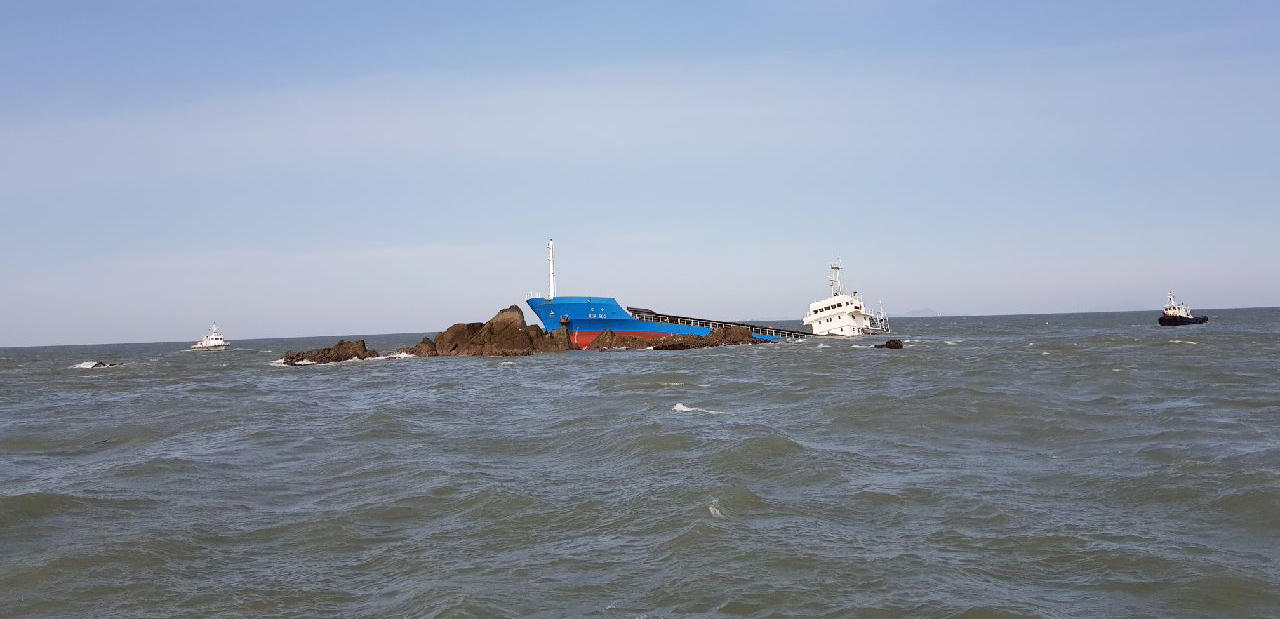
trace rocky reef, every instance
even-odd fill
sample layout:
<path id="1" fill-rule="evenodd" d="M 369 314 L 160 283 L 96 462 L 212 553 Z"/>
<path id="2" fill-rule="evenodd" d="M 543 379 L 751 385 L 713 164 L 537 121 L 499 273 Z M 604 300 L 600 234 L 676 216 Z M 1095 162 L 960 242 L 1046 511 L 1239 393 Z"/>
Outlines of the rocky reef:
<path id="1" fill-rule="evenodd" d="M 685 350 L 729 345 L 758 344 L 767 341 L 753 337 L 748 327 L 716 327 L 706 336 L 684 334 L 670 335 L 659 339 L 651 340 L 628 336 L 619 336 L 607 329 L 598 336 L 587 349 L 593 350 L 642 349 L 652 348 L 654 350 Z"/>
<path id="2" fill-rule="evenodd" d="M 904 345 L 902 341 L 897 339 L 891 339 L 882 344 L 878 344 L 874 345 L 875 348 L 902 349 Z"/>
<path id="3" fill-rule="evenodd" d="M 523 356 L 541 352 L 565 351 L 576 348 L 570 341 L 567 332 L 562 328 L 548 333 L 538 326 L 526 324 L 523 313 L 514 305 L 500 311 L 486 323 L 458 323 L 441 332 L 434 341 L 425 336 L 417 345 L 398 351 L 418 356 Z"/>
<path id="4" fill-rule="evenodd" d="M 589 350 L 632 349 L 643 349 L 651 347 L 655 344 L 655 340 L 649 340 L 632 336 L 620 336 L 611 330 L 606 328 L 602 333 L 595 338 L 587 348 Z"/>
<path id="5" fill-rule="evenodd" d="M 333 347 L 304 351 L 287 351 L 282 360 L 285 365 L 299 365 L 329 363 L 380 356 L 376 350 L 367 348 L 364 340 L 349 341 L 339 340 Z"/>
<path id="6" fill-rule="evenodd" d="M 563 327 L 547 333 L 539 325 L 527 325 L 520 307 L 513 305 L 500 311 L 486 323 L 456 323 L 433 338 L 425 337 L 414 346 L 398 349 L 399 354 L 420 357 L 453 356 L 524 356 L 545 352 L 558 352 L 578 349 Z M 614 350 L 625 349 L 684 350 L 729 345 L 765 343 L 760 339 L 754 338 L 747 327 L 714 328 L 707 336 L 677 335 L 651 340 L 630 336 L 620 336 L 607 329 L 590 344 L 588 350 Z M 376 350 L 367 349 L 363 340 L 352 342 L 340 341 L 333 347 L 300 352 L 286 352 L 283 361 L 287 365 L 326 363 L 379 356 Z"/>

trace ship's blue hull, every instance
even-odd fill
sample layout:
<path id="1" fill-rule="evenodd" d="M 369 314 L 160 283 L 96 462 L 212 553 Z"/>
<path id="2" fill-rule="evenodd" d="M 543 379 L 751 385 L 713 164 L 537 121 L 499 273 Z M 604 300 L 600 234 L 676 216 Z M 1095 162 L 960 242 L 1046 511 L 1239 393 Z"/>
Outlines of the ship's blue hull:
<path id="1" fill-rule="evenodd" d="M 579 346 L 587 346 L 607 328 L 620 336 L 628 336 L 654 340 L 676 334 L 707 335 L 712 331 L 710 327 L 638 320 L 632 317 L 613 297 L 597 297 L 558 296 L 552 299 L 530 298 L 526 302 L 548 331 L 564 326 L 572 341 Z M 777 338 L 759 334 L 753 336 L 760 339 L 773 340 Z"/>

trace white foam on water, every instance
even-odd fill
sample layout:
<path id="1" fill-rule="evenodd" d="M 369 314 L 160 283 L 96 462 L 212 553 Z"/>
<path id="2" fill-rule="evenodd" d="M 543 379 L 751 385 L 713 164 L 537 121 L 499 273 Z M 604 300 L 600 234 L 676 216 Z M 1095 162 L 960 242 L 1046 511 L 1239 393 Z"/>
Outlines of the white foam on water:
<path id="1" fill-rule="evenodd" d="M 1112 371 L 1115 372 L 1119 372 L 1122 370 L 1119 368 L 1112 368 Z"/>
<path id="2" fill-rule="evenodd" d="M 672 410 L 676 412 L 698 412 L 708 414 L 713 414 L 717 415 L 724 414 L 729 414 L 721 411 L 716 411 L 700 408 L 687 406 L 682 403 L 678 403 L 673 406 Z"/>
<path id="3" fill-rule="evenodd" d="M 682 382 L 660 382 L 661 385 L 670 387 L 673 386 L 680 386 L 686 384 Z"/>
<path id="4" fill-rule="evenodd" d="M 726 517 L 720 507 L 718 499 L 713 499 L 708 506 L 708 510 L 711 515 L 716 518 L 724 519 Z"/>
<path id="5" fill-rule="evenodd" d="M 1042 353 L 1041 351 L 1041 355 L 1047 355 L 1051 354 L 1047 351 L 1043 351 Z"/>
<path id="6" fill-rule="evenodd" d="M 1193 345 L 1198 343 L 1193 341 L 1188 341 L 1177 339 L 1172 339 L 1174 340 L 1169 340 L 1170 343 L 1193 344 Z"/>
<path id="7" fill-rule="evenodd" d="M 503 361 L 498 364 L 501 366 L 511 366 L 515 365 L 515 362 L 511 361 Z"/>
<path id="8" fill-rule="evenodd" d="M 294 364 L 299 366 L 306 365 L 311 365 L 316 364 L 316 362 L 304 359 Z M 283 358 L 269 362 L 271 365 L 282 366 L 288 366 L 284 362 Z"/>
<path id="9" fill-rule="evenodd" d="M 88 361 L 69 366 L 69 369 L 93 369 L 98 362 L 94 361 Z"/>
<path id="10" fill-rule="evenodd" d="M 820 344 L 816 347 L 819 348 L 829 348 L 830 346 L 826 344 Z"/>
<path id="11" fill-rule="evenodd" d="M 416 356 L 412 354 L 405 352 L 397 352 L 385 356 L 384 358 L 393 359 L 397 359 L 410 358 Z"/>
<path id="12" fill-rule="evenodd" d="M 960 342 L 956 341 L 953 341 L 948 340 L 944 341 L 944 344 L 951 346 L 957 345 Z"/>

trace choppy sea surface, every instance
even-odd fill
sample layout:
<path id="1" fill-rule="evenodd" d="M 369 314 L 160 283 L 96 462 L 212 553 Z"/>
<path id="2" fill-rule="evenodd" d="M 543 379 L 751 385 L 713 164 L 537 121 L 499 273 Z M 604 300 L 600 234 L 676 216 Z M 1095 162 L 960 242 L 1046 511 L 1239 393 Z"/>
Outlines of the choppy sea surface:
<path id="1" fill-rule="evenodd" d="M 285 350 L 330 345 L 338 337 L 237 341 L 223 353 L 191 353 L 183 343 L 0 349 L 0 617 L 966 617 L 1280 617 L 1280 309 L 1208 310 L 1209 325 L 1156 327 L 1156 312 L 895 320 L 903 351 L 869 348 L 884 339 L 830 340 L 685 351 L 578 352 L 519 358 L 392 359 L 299 367 L 271 365 Z M 366 336 L 381 351 L 413 343 L 421 334 Z M 95 370 L 75 367 L 88 360 L 124 364 Z"/>

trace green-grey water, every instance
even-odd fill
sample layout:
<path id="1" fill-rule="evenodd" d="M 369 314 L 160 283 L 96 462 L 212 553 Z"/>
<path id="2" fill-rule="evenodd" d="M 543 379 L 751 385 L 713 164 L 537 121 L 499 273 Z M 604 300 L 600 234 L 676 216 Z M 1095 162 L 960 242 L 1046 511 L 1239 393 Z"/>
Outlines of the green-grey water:
<path id="1" fill-rule="evenodd" d="M 233 351 L 200 354 L 184 351 L 188 343 L 0 349 L 0 617 L 965 617 L 1275 617 L 1280 615 L 1280 309 L 1212 310 L 1209 325 L 1158 328 L 1154 312 L 897 320 L 903 351 L 868 348 L 873 341 L 830 340 L 685 351 L 577 352 L 520 358 L 389 359 L 305 367 L 273 366 L 284 350 L 328 345 L 338 338 L 233 341 Z M 367 337 L 380 350 L 411 344 L 418 334 Z M 74 367 L 95 359 L 124 365 L 96 369 Z"/>

